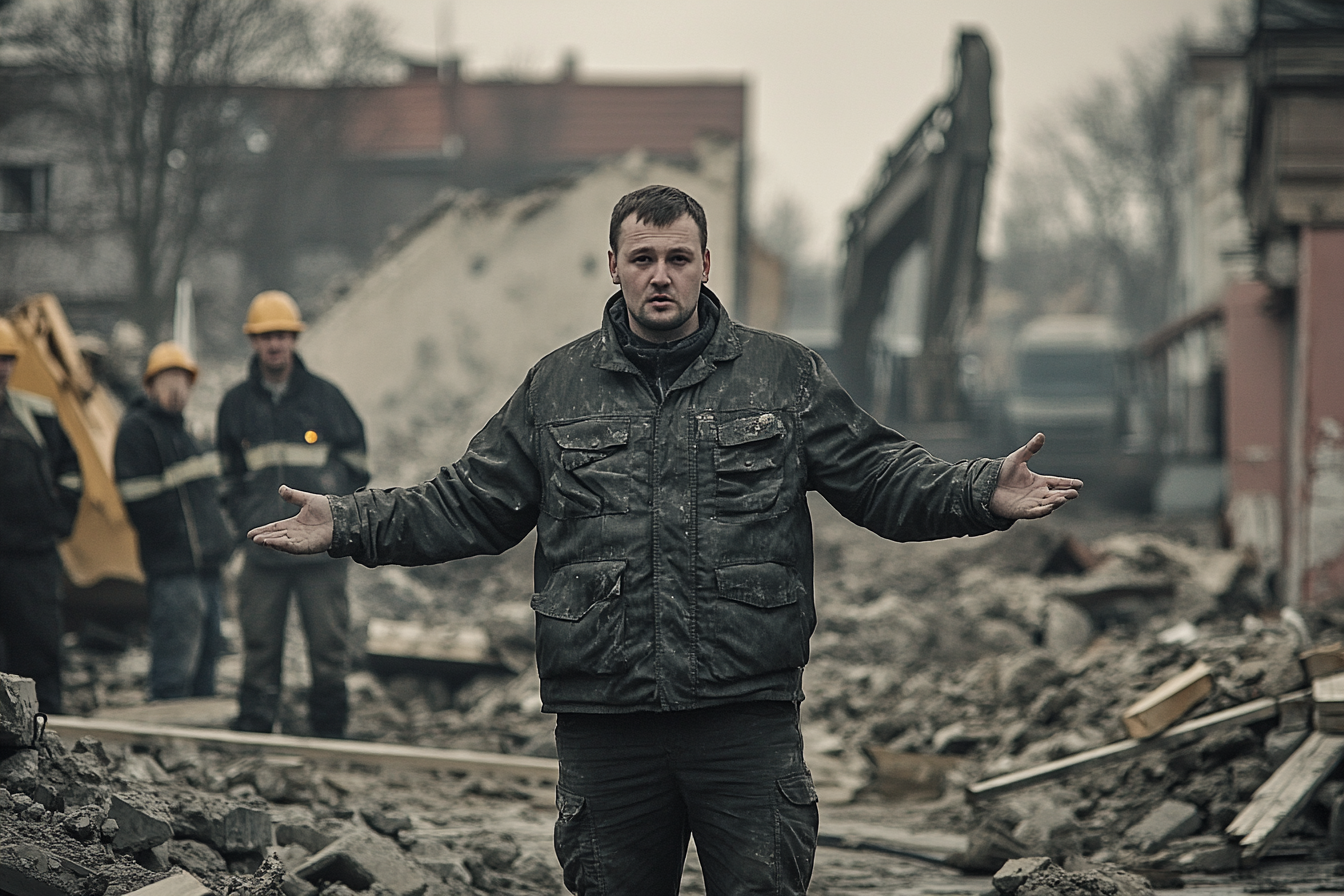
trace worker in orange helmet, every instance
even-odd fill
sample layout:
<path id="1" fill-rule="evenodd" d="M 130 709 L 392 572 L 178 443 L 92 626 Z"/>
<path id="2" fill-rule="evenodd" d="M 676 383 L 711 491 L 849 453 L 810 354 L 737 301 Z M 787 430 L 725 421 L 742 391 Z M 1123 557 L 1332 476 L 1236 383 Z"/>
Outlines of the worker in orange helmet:
<path id="1" fill-rule="evenodd" d="M 26 347 L 11 321 L 0 317 L 0 670 L 34 680 L 39 710 L 45 713 L 62 713 L 61 640 L 64 629 L 60 606 L 61 564 L 56 545 L 71 533 L 83 488 L 77 454 L 58 419 L 55 404 L 45 397 L 9 386 L 10 380 Z"/>
<path id="2" fill-rule="evenodd" d="M 121 420 L 113 462 L 119 491 L 138 536 L 139 557 L 146 576 L 151 656 L 148 690 L 149 700 L 215 695 L 215 665 L 225 645 L 221 630 L 221 568 L 233 552 L 235 540 L 218 501 L 220 464 L 217 452 L 201 444 L 187 429 L 183 415 L 197 378 L 198 366 L 188 352 L 175 342 L 162 342 L 150 351 L 142 379 L 144 392 Z"/>
<path id="3" fill-rule="evenodd" d="M 286 293 L 270 289 L 253 298 L 243 329 L 254 351 L 247 380 L 228 391 L 218 413 L 217 439 L 222 462 L 226 511 L 240 532 L 295 511 L 278 496 L 281 483 L 301 481 L 306 489 L 330 494 L 356 490 L 369 481 L 363 423 L 337 386 L 307 370 L 295 347 L 305 326 L 296 302 Z M 346 585 L 349 562 L 320 556 L 295 557 L 248 545 L 238 583 L 238 613 L 243 642 L 243 668 L 236 730 L 272 732 L 279 715 L 285 625 L 291 594 L 296 598 L 307 642 L 312 681 L 308 699 L 308 734 L 326 737 L 343 737 L 348 715 L 347 690 L 349 609 Z"/>

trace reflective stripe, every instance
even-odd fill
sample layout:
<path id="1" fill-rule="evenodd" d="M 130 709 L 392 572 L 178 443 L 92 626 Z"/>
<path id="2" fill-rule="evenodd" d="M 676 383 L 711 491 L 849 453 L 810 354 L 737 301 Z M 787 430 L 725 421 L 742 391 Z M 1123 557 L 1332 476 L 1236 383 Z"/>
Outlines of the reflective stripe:
<path id="1" fill-rule="evenodd" d="M 75 491 L 83 491 L 83 485 L 82 476 L 77 472 L 69 472 L 58 477 L 58 485 L 68 490 Z"/>
<path id="2" fill-rule="evenodd" d="M 330 445 L 312 445 L 288 442 L 272 442 L 249 449 L 244 454 L 245 462 L 248 469 L 253 471 L 271 467 L 286 466 L 319 468 L 325 466 L 330 454 Z"/>
<path id="3" fill-rule="evenodd" d="M 366 452 L 351 450 L 338 453 L 338 458 L 355 470 L 362 473 L 368 473 Z"/>
<path id="4" fill-rule="evenodd" d="M 220 476 L 221 470 L 221 462 L 218 453 L 211 451 L 169 465 L 162 474 L 139 477 L 122 481 L 117 485 L 123 500 L 128 502 L 145 500 L 196 480 Z"/>

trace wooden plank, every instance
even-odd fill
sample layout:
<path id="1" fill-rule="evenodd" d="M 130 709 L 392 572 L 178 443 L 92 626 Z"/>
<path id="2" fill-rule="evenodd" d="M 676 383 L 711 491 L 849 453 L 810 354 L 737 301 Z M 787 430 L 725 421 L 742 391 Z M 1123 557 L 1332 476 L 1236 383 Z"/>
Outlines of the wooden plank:
<path id="1" fill-rule="evenodd" d="M 1311 685 L 1313 702 L 1323 709 L 1322 704 L 1344 704 L 1344 672 L 1330 674 L 1312 679 Z"/>
<path id="2" fill-rule="evenodd" d="M 87 735 L 114 742 L 142 742 L 177 739 L 261 748 L 271 752 L 303 756 L 321 761 L 345 761 L 395 767 L 441 769 L 499 775 L 530 780 L 553 782 L 559 777 L 557 760 L 534 757 L 359 741 L 301 737 L 185 727 L 66 716 L 51 716 L 46 728 L 72 740 Z"/>
<path id="3" fill-rule="evenodd" d="M 1334 770 L 1344 756 L 1344 735 L 1313 732 L 1255 793 L 1247 807 L 1229 825 L 1227 831 L 1230 836 L 1240 838 L 1243 865 L 1254 865 L 1308 801 L 1319 786 Z"/>
<path id="4" fill-rule="evenodd" d="M 186 871 L 181 871 L 147 886 L 129 892 L 125 896 L 212 896 L 213 891 L 207 887 L 191 873 Z"/>
<path id="5" fill-rule="evenodd" d="M 1208 665 L 1198 660 L 1194 665 L 1169 679 L 1126 709 L 1122 715 L 1123 724 L 1131 738 L 1149 738 L 1167 728 L 1212 691 L 1212 671 Z"/>
<path id="6" fill-rule="evenodd" d="M 1312 681 L 1319 677 L 1337 672 L 1344 671 L 1344 643 L 1338 642 L 1331 643 L 1308 649 L 1299 654 L 1299 658 L 1308 681 Z"/>
<path id="7" fill-rule="evenodd" d="M 1276 697 L 1265 697 L 1175 725 L 1155 737 L 1144 739 L 1127 739 L 1027 769 L 1009 773 L 971 784 L 966 789 L 967 797 L 973 799 L 1005 793 L 1088 769 L 1131 758 L 1147 751 L 1183 743 L 1188 735 L 1203 735 L 1225 728 L 1244 725 L 1277 717 L 1280 706 L 1307 701 L 1310 696 L 1310 690 L 1302 690 Z"/>

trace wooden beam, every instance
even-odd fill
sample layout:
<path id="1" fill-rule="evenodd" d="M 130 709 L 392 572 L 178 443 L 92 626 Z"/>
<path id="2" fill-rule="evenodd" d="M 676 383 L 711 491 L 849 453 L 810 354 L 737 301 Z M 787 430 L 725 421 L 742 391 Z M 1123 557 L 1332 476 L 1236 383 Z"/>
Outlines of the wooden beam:
<path id="1" fill-rule="evenodd" d="M 67 716 L 50 716 L 46 729 L 73 738 L 90 735 L 109 742 L 140 742 L 177 739 L 265 749 L 270 752 L 297 755 L 323 761 L 345 761 L 404 768 L 421 768 L 483 773 L 552 783 L 559 777 L 557 760 L 535 757 L 371 742 L 252 733 Z"/>
<path id="2" fill-rule="evenodd" d="M 202 882 L 189 872 L 180 870 L 180 871 L 158 881 L 130 892 L 125 896 L 212 896 L 213 891 L 206 887 Z"/>
<path id="3" fill-rule="evenodd" d="M 1307 701 L 1311 692 L 1305 689 L 1276 697 L 1267 697 L 1236 706 L 1176 725 L 1157 736 L 1141 740 L 1132 738 L 1089 750 L 1035 767 L 990 778 L 969 785 L 966 789 L 967 798 L 974 799 L 1006 793 L 1077 772 L 1130 758 L 1147 751 L 1183 743 L 1188 735 L 1204 735 L 1220 729 L 1245 725 L 1278 716 L 1280 706 Z"/>
<path id="4" fill-rule="evenodd" d="M 1226 828 L 1228 836 L 1240 839 L 1243 866 L 1255 864 L 1344 757 L 1344 735 L 1318 732 L 1311 733 L 1292 755 L 1255 791 L 1251 800 Z"/>
<path id="5" fill-rule="evenodd" d="M 1148 738 L 1163 731 L 1211 692 L 1212 688 L 1212 671 L 1208 665 L 1198 660 L 1194 665 L 1172 677 L 1127 708 L 1122 715 L 1123 724 L 1131 738 Z"/>

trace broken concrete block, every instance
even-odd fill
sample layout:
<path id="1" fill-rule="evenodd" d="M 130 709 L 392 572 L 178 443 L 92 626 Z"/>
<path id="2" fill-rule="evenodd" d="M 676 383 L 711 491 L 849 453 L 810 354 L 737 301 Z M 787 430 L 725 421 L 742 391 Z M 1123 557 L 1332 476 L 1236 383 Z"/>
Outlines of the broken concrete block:
<path id="1" fill-rule="evenodd" d="M 1160 863 L 1164 867 L 1182 873 L 1223 873 L 1236 870 L 1240 863 L 1240 848 L 1220 834 L 1184 838 L 1171 843 Z"/>
<path id="2" fill-rule="evenodd" d="M 272 844 L 273 835 L 273 824 L 269 813 L 263 810 L 234 804 L 217 823 L 214 840 L 220 852 L 226 855 L 238 853 L 259 853 Z"/>
<path id="3" fill-rule="evenodd" d="M 427 871 L 393 843 L 380 835 L 364 832 L 356 832 L 340 838 L 294 870 L 295 876 L 317 885 L 323 882 L 339 882 L 355 890 L 367 889 L 375 883 L 399 896 L 419 896 L 433 879 Z"/>
<path id="4" fill-rule="evenodd" d="M 207 844 L 192 840 L 171 840 L 170 845 L 170 858 L 173 863 L 198 876 L 205 876 L 226 871 L 227 865 L 222 855 Z"/>
<path id="5" fill-rule="evenodd" d="M 1032 874 L 1045 869 L 1055 864 L 1051 858 L 1038 856 L 1008 860 L 993 876 L 992 883 L 995 889 L 1004 896 L 1012 896 L 1027 879 Z"/>
<path id="6" fill-rule="evenodd" d="M 1197 661 L 1194 665 L 1169 679 L 1126 709 L 1122 716 L 1125 727 L 1131 738 L 1139 739 L 1150 737 L 1163 731 L 1211 692 L 1213 681 L 1211 668 L 1201 661 Z"/>
<path id="7" fill-rule="evenodd" d="M 310 853 L 317 853 L 332 843 L 335 838 L 320 831 L 316 828 L 308 824 L 280 823 L 274 826 L 275 844 L 282 847 L 296 844 L 304 848 Z"/>
<path id="8" fill-rule="evenodd" d="M 286 872 L 282 880 L 281 891 L 285 896 L 315 896 L 319 892 L 316 886 L 298 877 L 291 872 Z"/>
<path id="9" fill-rule="evenodd" d="M 412 823 L 408 816 L 371 809 L 361 809 L 360 814 L 364 821 L 372 829 L 385 836 L 394 837 L 401 831 L 411 829 Z"/>
<path id="10" fill-rule="evenodd" d="M 1058 656 L 1083 650 L 1090 645 L 1095 635 L 1095 628 L 1091 615 L 1072 602 L 1061 598 L 1050 598 L 1046 602 L 1045 621 L 1044 646 L 1053 655 Z"/>
<path id="11" fill-rule="evenodd" d="M 107 819 L 116 823 L 116 830 L 111 843 L 114 849 L 138 852 L 149 850 L 172 838 L 173 830 L 167 809 L 149 800 L 121 795 L 112 795 Z"/>
<path id="12" fill-rule="evenodd" d="M 35 733 L 34 722 L 38 709 L 35 682 L 31 679 L 0 672 L 0 746 L 32 746 Z"/>
<path id="13" fill-rule="evenodd" d="M 1165 800 L 1153 809 L 1142 819 L 1126 832 L 1126 839 L 1144 853 L 1153 853 L 1172 840 L 1196 833 L 1202 823 L 1198 808 L 1191 804 L 1176 800 Z"/>
<path id="14" fill-rule="evenodd" d="M 434 840 L 420 840 L 410 847 L 410 853 L 424 868 L 446 881 L 470 885 L 472 878 L 461 856 L 448 848 L 443 842 Z"/>

